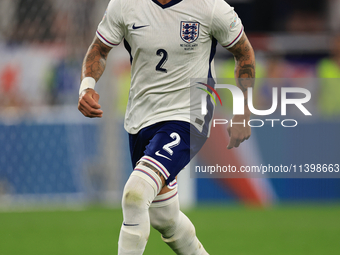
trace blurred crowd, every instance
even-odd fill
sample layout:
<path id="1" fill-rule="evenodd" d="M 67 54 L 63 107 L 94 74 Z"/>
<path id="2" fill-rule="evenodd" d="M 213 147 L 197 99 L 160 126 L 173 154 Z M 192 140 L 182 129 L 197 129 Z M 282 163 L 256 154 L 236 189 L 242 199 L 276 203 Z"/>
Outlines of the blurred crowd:
<path id="1" fill-rule="evenodd" d="M 65 43 L 74 38 L 74 40 L 85 40 L 91 36 L 93 27 L 95 0 L 74 0 L 70 1 L 62 0 L 55 1 L 47 0 L 1 0 L 0 3 L 0 27 L 0 39 L 12 44 L 43 43 Z"/>
<path id="2" fill-rule="evenodd" d="M 74 102 L 74 94 L 79 83 L 79 71 L 83 55 L 94 35 L 95 27 L 98 22 L 97 11 L 102 13 L 108 1 L 82 0 L 60 0 L 56 1 L 46 0 L 0 0 L 0 52 L 1 56 L 0 63 L 0 106 L 18 106 L 22 108 L 32 105 L 46 105 L 65 104 Z"/>

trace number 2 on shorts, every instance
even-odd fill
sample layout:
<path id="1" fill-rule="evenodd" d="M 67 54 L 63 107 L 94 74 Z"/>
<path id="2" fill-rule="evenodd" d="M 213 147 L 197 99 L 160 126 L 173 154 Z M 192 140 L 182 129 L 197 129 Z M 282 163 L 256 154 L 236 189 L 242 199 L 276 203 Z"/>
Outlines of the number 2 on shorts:
<path id="1" fill-rule="evenodd" d="M 169 143 L 164 145 L 163 148 L 163 149 L 171 155 L 173 155 L 173 150 L 170 149 L 180 144 L 180 142 L 181 138 L 180 138 L 179 134 L 178 134 L 174 132 L 170 134 L 170 137 L 174 139 L 175 139 L 175 140 Z"/>

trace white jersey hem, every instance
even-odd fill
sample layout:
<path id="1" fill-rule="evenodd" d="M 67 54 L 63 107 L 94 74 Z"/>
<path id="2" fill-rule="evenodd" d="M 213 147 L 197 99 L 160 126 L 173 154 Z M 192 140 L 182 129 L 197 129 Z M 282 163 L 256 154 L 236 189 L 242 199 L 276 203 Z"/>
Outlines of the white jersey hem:
<path id="1" fill-rule="evenodd" d="M 138 128 L 128 128 L 125 124 L 124 126 L 125 130 L 130 134 L 136 134 L 142 129 L 157 123 L 165 121 L 182 121 L 187 122 L 191 124 L 200 131 L 201 133 L 204 125 L 204 123 L 201 125 L 196 124 L 198 123 L 192 123 L 192 121 L 190 121 L 190 119 L 183 117 L 177 117 L 175 118 L 171 116 L 166 117 L 160 118 L 156 120 L 152 120 L 148 121 L 143 124 Z"/>

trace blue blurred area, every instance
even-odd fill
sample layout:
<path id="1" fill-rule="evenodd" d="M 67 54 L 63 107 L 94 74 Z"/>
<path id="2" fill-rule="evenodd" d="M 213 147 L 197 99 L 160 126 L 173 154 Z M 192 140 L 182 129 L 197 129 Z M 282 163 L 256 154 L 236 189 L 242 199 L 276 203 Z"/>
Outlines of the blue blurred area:
<path id="1" fill-rule="evenodd" d="M 306 164 L 340 164 L 340 138 L 339 134 L 340 126 L 340 122 L 319 121 L 312 123 L 301 123 L 295 128 L 290 128 L 278 127 L 274 130 L 270 127 L 265 127 L 253 130 L 256 134 L 264 165 L 265 164 L 301 165 Z M 340 179 L 272 179 L 271 182 L 280 200 L 329 200 L 340 199 Z"/>
<path id="2" fill-rule="evenodd" d="M 59 60 L 55 66 L 51 67 L 49 80 L 47 80 L 49 97 L 49 104 L 71 104 L 74 102 L 74 98 L 78 95 L 79 85 L 78 87 L 79 81 L 79 71 L 81 68 L 81 63 L 80 59 L 74 59 L 71 58 L 67 59 L 63 59 Z"/>
<path id="3" fill-rule="evenodd" d="M 98 152 L 97 138 L 98 134 L 96 125 L 86 124 L 23 124 L 9 125 L 0 124 L 0 180 L 6 183 L 8 193 L 13 194 L 35 194 L 74 193 L 84 191 L 84 182 L 83 165 L 89 162 L 95 157 Z"/>
<path id="4" fill-rule="evenodd" d="M 340 122 L 335 122 L 319 120 L 311 123 L 300 123 L 294 128 L 286 128 L 279 125 L 274 128 L 267 126 L 252 129 L 258 139 L 257 139 L 260 150 L 261 150 L 262 158 L 265 164 L 273 163 L 288 164 L 294 164 L 298 165 L 303 164 L 334 164 L 339 163 L 340 155 L 340 137 L 339 133 L 340 127 Z"/>
<path id="5" fill-rule="evenodd" d="M 332 202 L 340 200 L 340 179 L 271 179 L 272 184 L 280 201 L 294 201 L 317 202 Z"/>
<path id="6" fill-rule="evenodd" d="M 206 179 L 198 178 L 196 182 L 198 188 L 197 191 L 197 199 L 199 202 L 208 203 L 213 203 L 217 202 L 218 203 L 223 202 L 223 203 L 227 202 L 228 203 L 237 201 L 235 197 L 232 193 L 228 188 L 229 187 L 223 187 L 218 184 L 215 179 Z"/>

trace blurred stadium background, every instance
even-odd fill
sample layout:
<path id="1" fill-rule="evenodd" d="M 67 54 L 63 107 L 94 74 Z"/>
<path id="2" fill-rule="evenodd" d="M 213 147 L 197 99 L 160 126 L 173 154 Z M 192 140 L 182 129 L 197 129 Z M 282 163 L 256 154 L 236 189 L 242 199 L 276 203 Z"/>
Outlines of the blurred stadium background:
<path id="1" fill-rule="evenodd" d="M 81 62 L 105 10 L 109 0 L 0 0 L 0 212 L 0 254 L 114 254 L 121 220 L 120 199 L 123 186 L 132 169 L 129 158 L 128 139 L 122 125 L 129 85 L 129 56 L 122 45 L 112 50 L 105 73 L 97 86 L 104 113 L 103 119 L 87 119 L 78 112 L 77 107 Z M 180 198 L 182 206 L 193 220 L 204 244 L 212 254 L 279 254 L 338 254 L 340 247 L 338 240 L 340 233 L 340 179 L 192 179 L 185 170 L 179 177 Z M 245 30 L 256 52 L 257 64 L 257 78 L 340 78 L 340 0 L 319 1 L 315 0 L 230 0 L 244 23 Z M 328 84 L 311 83 L 307 87 L 314 95 L 315 116 L 312 121 L 302 123 L 301 127 L 288 134 L 285 130 L 266 128 L 255 130 L 248 144 L 226 155 L 232 161 L 251 164 L 258 162 L 275 165 L 297 163 L 340 163 L 340 85 L 334 80 Z M 218 77 L 233 77 L 233 60 L 231 54 L 218 47 L 215 63 Z M 152 231 L 146 254 L 172 254 Z M 257 105 L 266 107 L 271 101 L 270 84 L 263 84 L 257 88 L 258 98 Z M 243 159 L 244 152 L 252 155 L 250 162 Z M 157 252 L 158 247 L 165 248 L 165 252 Z"/>

